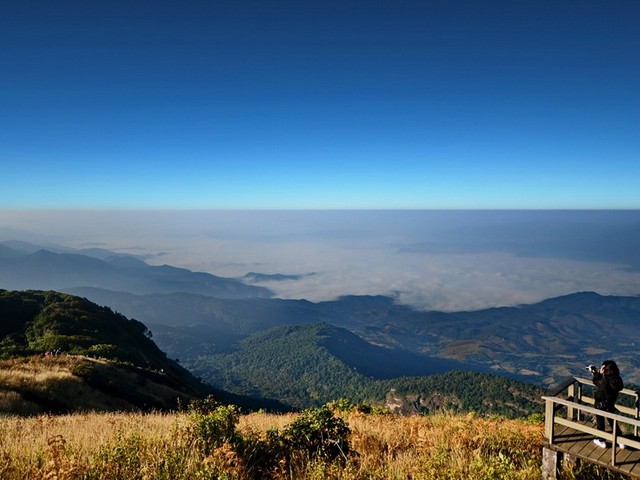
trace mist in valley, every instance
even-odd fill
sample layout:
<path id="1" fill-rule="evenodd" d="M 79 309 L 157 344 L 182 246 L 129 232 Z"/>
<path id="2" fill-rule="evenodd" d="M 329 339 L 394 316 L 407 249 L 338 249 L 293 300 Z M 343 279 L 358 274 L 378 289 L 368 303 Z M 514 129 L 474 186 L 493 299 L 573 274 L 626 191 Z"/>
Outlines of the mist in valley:
<path id="1" fill-rule="evenodd" d="M 551 297 L 582 291 L 594 291 L 603 295 L 637 295 L 640 291 L 640 254 L 636 247 L 640 234 L 640 211 L 433 211 L 427 210 L 387 211 L 162 211 L 153 211 L 4 211 L 0 213 L 0 240 L 21 240 L 39 245 L 64 246 L 79 250 L 101 248 L 121 254 L 135 255 L 152 265 L 170 265 L 227 277 L 239 278 L 253 272 L 259 274 L 246 280 L 271 289 L 277 297 L 317 301 L 330 300 L 345 295 L 387 295 L 401 303 L 423 310 L 459 311 L 532 303 Z"/>

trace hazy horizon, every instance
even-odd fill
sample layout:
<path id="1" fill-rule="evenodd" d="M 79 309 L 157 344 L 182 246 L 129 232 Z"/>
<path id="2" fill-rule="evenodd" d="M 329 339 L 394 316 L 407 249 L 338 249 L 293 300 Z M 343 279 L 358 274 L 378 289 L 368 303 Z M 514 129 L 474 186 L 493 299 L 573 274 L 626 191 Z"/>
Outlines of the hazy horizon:
<path id="1" fill-rule="evenodd" d="M 640 259 L 636 239 L 640 237 L 640 211 L 525 211 L 509 210 L 493 211 L 421 210 L 401 211 L 375 211 L 0 211 L 0 240 L 23 240 L 35 243 L 54 243 L 75 248 L 99 247 L 122 253 L 141 255 L 152 265 L 167 264 L 227 277 L 241 277 L 250 272 L 299 276 L 295 279 L 260 282 L 282 298 L 302 298 L 312 301 L 331 300 L 343 295 L 386 295 L 420 309 L 455 311 L 532 303 L 548 298 L 580 291 L 595 291 L 604 295 L 640 295 Z"/>
<path id="2" fill-rule="evenodd" d="M 120 252 L 144 254 L 148 260 L 236 278 L 250 272 L 297 275 L 300 279 L 265 283 L 282 298 L 330 299 L 344 294 L 384 294 L 420 308 L 455 310 L 519 304 L 581 290 L 615 294 L 638 294 L 640 139 L 637 126 L 640 109 L 640 2 L 569 1 L 537 2 L 479 2 L 475 0 L 304 2 L 297 1 L 189 2 L 150 0 L 100 2 L 3 0 L 0 5 L 0 163 L 0 223 L 5 238 L 20 235 L 75 247 L 100 246 Z"/>

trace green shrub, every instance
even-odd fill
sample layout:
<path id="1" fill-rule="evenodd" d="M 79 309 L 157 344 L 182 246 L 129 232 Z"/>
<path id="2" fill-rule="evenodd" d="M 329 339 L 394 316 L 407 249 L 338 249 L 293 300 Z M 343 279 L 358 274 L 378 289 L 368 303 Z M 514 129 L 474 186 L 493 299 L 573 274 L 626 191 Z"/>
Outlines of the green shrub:
<path id="1" fill-rule="evenodd" d="M 215 449 L 220 447 L 226 443 L 230 444 L 233 449 L 240 441 L 240 436 L 236 429 L 240 415 L 238 408 L 234 405 L 212 405 L 213 409 L 205 413 L 201 413 L 196 410 L 192 411 L 192 424 L 194 431 L 195 438 L 205 454 L 209 454 Z"/>
<path id="2" fill-rule="evenodd" d="M 215 398 L 212 394 L 203 399 L 193 400 L 189 403 L 188 410 L 193 414 L 201 414 L 205 415 L 210 413 L 216 410 L 221 404 L 215 400 Z"/>
<path id="3" fill-rule="evenodd" d="M 205 456 L 215 460 L 221 451 L 232 452 L 237 467 L 243 472 L 244 478 L 268 478 L 277 469 L 295 470 L 296 465 L 307 461 L 327 463 L 335 462 L 344 463 L 350 453 L 349 436 L 350 430 L 345 421 L 337 417 L 327 406 L 303 411 L 298 417 L 281 431 L 273 429 L 262 435 L 252 432 L 241 434 L 236 428 L 239 421 L 239 410 L 233 405 L 226 406 L 218 403 L 211 397 L 190 403 L 189 409 L 191 416 L 191 430 L 195 444 Z"/>
<path id="4" fill-rule="evenodd" d="M 348 437 L 350 433 L 350 429 L 344 420 L 335 416 L 327 406 L 316 408 L 303 411 L 298 418 L 286 427 L 280 435 L 281 440 L 289 455 L 296 453 L 302 453 L 313 459 L 319 459 L 325 461 L 332 461 L 338 459 L 346 459 L 350 449 Z"/>
<path id="5" fill-rule="evenodd" d="M 6 336 L 0 340 L 0 359 L 9 359 L 21 355 L 27 355 L 28 349 L 15 338 L 12 336 Z"/>
<path id="6" fill-rule="evenodd" d="M 97 357 L 112 358 L 116 357 L 118 352 L 118 348 L 112 344 L 105 344 L 104 343 L 91 345 L 84 353 L 88 356 Z"/>

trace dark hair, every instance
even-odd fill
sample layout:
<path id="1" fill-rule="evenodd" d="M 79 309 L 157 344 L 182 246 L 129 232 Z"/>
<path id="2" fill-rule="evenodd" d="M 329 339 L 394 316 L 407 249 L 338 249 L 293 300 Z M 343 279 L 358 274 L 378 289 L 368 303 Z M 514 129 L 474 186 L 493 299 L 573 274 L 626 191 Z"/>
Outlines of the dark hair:
<path id="1" fill-rule="evenodd" d="M 608 375 L 609 376 L 614 375 L 619 376 L 620 372 L 618 367 L 615 361 L 611 360 L 606 360 L 602 362 L 602 366 L 604 367 L 604 375 Z"/>

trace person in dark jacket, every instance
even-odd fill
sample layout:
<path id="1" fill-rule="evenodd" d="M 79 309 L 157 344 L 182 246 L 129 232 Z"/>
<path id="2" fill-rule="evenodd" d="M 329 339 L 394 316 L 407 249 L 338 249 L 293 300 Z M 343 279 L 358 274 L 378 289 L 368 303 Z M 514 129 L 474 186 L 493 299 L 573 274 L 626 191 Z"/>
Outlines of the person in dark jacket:
<path id="1" fill-rule="evenodd" d="M 625 387 L 618 367 L 614 360 L 605 360 L 598 371 L 593 365 L 591 369 L 593 376 L 595 408 L 611 413 L 616 413 L 615 403 L 618 397 L 618 393 Z M 605 431 L 605 417 L 596 414 L 596 425 L 598 430 Z M 596 438 L 593 443 L 603 448 L 607 447 L 604 440 Z M 612 419 L 607 419 L 612 429 L 614 423 Z M 621 433 L 618 425 L 616 423 L 616 431 L 619 436 Z M 623 443 L 618 442 L 619 448 L 625 448 Z"/>

